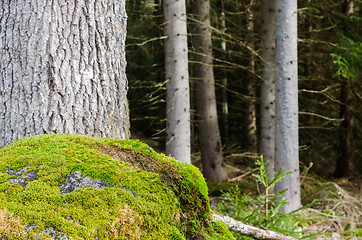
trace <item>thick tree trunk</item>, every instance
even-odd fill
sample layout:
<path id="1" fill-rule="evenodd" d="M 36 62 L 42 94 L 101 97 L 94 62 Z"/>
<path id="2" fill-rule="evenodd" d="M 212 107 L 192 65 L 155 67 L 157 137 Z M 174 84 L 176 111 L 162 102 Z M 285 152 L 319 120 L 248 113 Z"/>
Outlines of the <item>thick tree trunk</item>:
<path id="1" fill-rule="evenodd" d="M 196 87 L 197 111 L 199 119 L 199 132 L 201 153 L 203 165 L 204 177 L 214 182 L 220 182 L 226 180 L 226 170 L 223 158 L 223 154 L 218 122 L 215 93 L 212 54 L 212 47 L 210 23 L 210 4 L 208 0 L 193 0 L 192 11 L 193 15 L 196 20 L 193 32 L 194 37 L 193 37 L 195 49 L 194 66 L 194 75 L 196 83 Z"/>
<path id="2" fill-rule="evenodd" d="M 165 58 L 167 98 L 167 110 L 166 114 L 167 118 L 166 127 L 166 153 L 178 160 L 185 163 L 191 163 L 190 130 L 190 108 L 189 85 L 188 60 L 187 32 L 186 23 L 186 13 L 185 0 L 164 0 L 164 13 L 165 23 L 164 34 L 168 37 L 165 41 Z"/>
<path id="3" fill-rule="evenodd" d="M 355 150 L 353 134 L 354 126 L 354 120 L 353 113 L 351 109 L 353 101 L 352 83 L 348 80 L 344 81 L 346 82 L 342 82 L 341 87 L 340 99 L 341 103 L 340 110 L 340 116 L 343 120 L 341 123 L 339 130 L 339 134 L 340 154 L 337 160 L 336 169 L 334 175 L 336 178 L 347 177 L 352 177 L 354 173 L 355 168 L 354 166 Z"/>
<path id="4" fill-rule="evenodd" d="M 253 152 L 257 152 L 257 136 L 256 121 L 256 117 L 255 96 L 256 98 L 255 89 L 255 70 L 254 39 L 254 14 L 253 10 L 254 4 L 254 0 L 249 0 L 248 5 L 246 10 L 247 24 L 247 37 L 246 44 L 248 48 L 247 50 L 248 62 L 248 70 L 246 74 L 245 82 L 245 88 L 246 94 L 248 98 L 245 105 L 245 111 L 247 112 L 246 133 L 246 144 L 248 148 L 248 151 Z"/>
<path id="5" fill-rule="evenodd" d="M 106 1 L 96 0 L 91 1 L 79 0 L 59 1 L 39 0 L 37 1 L 1 1 L 0 6 L 0 78 L 0 147 L 27 136 L 50 133 L 75 133 L 100 137 L 125 138 L 129 137 L 129 122 L 128 105 L 126 97 L 127 91 L 127 82 L 125 72 L 126 64 L 125 55 L 126 21 L 125 0 Z"/>
<path id="6" fill-rule="evenodd" d="M 299 158 L 298 147 L 299 149 L 298 138 L 298 68 L 297 45 L 297 0 L 277 0 L 276 37 L 276 86 L 277 90 L 276 99 L 276 161 L 275 170 L 282 170 L 291 171 L 291 175 L 288 176 L 276 185 L 275 189 L 281 191 L 286 190 L 285 195 L 288 202 L 284 207 L 282 211 L 287 213 L 296 210 L 301 206 L 300 191 Z"/>
<path id="7" fill-rule="evenodd" d="M 274 178 L 275 146 L 275 0 L 262 0 L 261 4 L 262 10 L 261 42 L 262 71 L 261 94 L 261 118 L 260 129 L 261 133 L 260 146 L 260 151 L 264 158 L 264 161 L 267 162 L 267 175 L 270 181 Z"/>

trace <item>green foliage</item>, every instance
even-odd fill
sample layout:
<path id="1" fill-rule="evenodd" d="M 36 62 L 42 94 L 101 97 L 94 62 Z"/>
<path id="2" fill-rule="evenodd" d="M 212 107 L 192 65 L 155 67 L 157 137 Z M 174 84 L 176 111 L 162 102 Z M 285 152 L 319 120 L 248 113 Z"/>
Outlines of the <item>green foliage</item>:
<path id="1" fill-rule="evenodd" d="M 341 43 L 339 48 L 334 48 L 333 52 L 329 55 L 334 59 L 333 63 L 337 66 L 337 71 L 334 76 L 354 82 L 358 81 L 362 65 L 362 42 L 356 42 L 349 38 L 342 36 L 341 39 Z"/>
<path id="2" fill-rule="evenodd" d="M 279 211 L 286 203 L 285 197 L 283 192 L 274 193 L 270 193 L 276 183 L 285 177 L 289 172 L 280 171 L 274 175 L 276 176 L 270 183 L 267 177 L 265 165 L 262 156 L 256 163 L 258 167 L 258 174 L 253 174 L 256 182 L 265 189 L 264 193 L 254 198 L 249 195 L 251 194 L 243 194 L 237 185 L 234 190 L 224 193 L 224 195 L 227 199 L 227 201 L 223 201 L 217 205 L 217 211 L 228 214 L 231 217 L 242 222 L 250 225 L 280 232 L 291 236 L 298 237 L 302 235 L 301 227 L 307 223 L 298 213 L 301 209 L 296 210 L 295 212 L 286 214 Z M 238 233 L 234 233 L 237 239 L 246 239 L 245 237 Z M 306 205 L 303 209 L 307 207 Z"/>

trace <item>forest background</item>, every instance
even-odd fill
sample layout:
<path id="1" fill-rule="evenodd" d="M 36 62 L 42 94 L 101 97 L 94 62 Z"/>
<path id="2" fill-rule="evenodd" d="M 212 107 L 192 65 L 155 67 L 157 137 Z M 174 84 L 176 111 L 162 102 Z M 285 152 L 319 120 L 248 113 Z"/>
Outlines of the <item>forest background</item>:
<path id="1" fill-rule="evenodd" d="M 298 63 L 299 127 L 299 156 L 302 181 L 302 201 L 303 205 L 311 202 L 316 195 L 311 194 L 310 186 L 306 178 L 307 174 L 333 181 L 339 179 L 360 190 L 362 183 L 361 179 L 362 167 L 362 86 L 361 82 L 362 56 L 362 1 L 336 0 L 298 0 Z M 250 167 L 255 167 L 256 160 L 260 157 L 261 123 L 261 93 L 263 60 L 261 56 L 262 20 L 262 1 L 246 0 L 210 0 L 210 14 L 212 34 L 213 66 L 218 117 L 225 162 L 229 173 L 228 178 L 229 182 L 245 174 Z M 128 0 L 127 4 L 128 22 L 128 31 L 126 48 L 128 65 L 127 74 L 130 88 L 128 94 L 130 109 L 131 130 L 133 137 L 141 139 L 160 151 L 165 151 L 166 139 L 166 94 L 163 17 L 162 0 Z M 196 104 L 197 86 L 192 67 L 190 67 L 191 111 L 191 131 L 192 163 L 202 169 L 198 127 L 198 112 Z M 189 66 L 195 63 L 194 54 L 197 50 L 193 41 L 193 23 L 197 22 L 193 16 L 192 1 L 186 1 L 188 30 Z M 230 197 L 241 197 L 237 194 Z"/>
<path id="2" fill-rule="evenodd" d="M 299 112 L 300 165 L 307 167 L 313 165 L 310 170 L 323 177 L 359 177 L 362 171 L 362 128 L 361 121 L 362 117 L 361 54 L 361 1 L 354 1 L 353 15 L 346 15 L 346 1 L 325 0 L 321 1 L 301 0 L 298 4 Z M 212 0 L 210 12 L 212 31 L 216 96 L 220 129 L 226 161 L 230 164 L 247 165 L 259 157 L 258 146 L 260 135 L 260 86 L 261 82 L 260 33 L 261 18 L 260 1 L 246 0 Z M 158 150 L 164 151 L 166 122 L 165 99 L 166 94 L 164 56 L 162 3 L 157 0 L 127 0 L 128 24 L 128 32 L 126 49 L 127 53 L 129 89 L 128 97 L 131 111 L 131 130 L 133 135 L 146 141 Z M 192 145 L 193 161 L 196 165 L 200 158 L 197 128 L 198 123 L 195 99 L 195 81 L 191 78 L 191 105 Z M 250 125 L 253 121 L 256 126 L 255 137 L 257 141 L 250 141 Z M 350 164 L 354 164 L 350 170 L 342 172 L 335 171 L 342 168 L 337 166 Z M 253 28 L 247 27 L 252 13 Z M 189 54 L 195 50 L 190 40 L 189 45 Z M 191 2 L 187 2 L 187 12 L 191 13 Z M 188 23 L 192 23 L 192 16 L 188 13 Z M 254 94 L 250 94 L 250 83 L 253 87 Z M 229 112 L 222 111 L 226 104 Z M 254 42 L 251 51 L 249 42 Z M 255 64 L 251 64 L 251 58 L 255 59 Z M 249 109 L 254 111 L 251 115 Z"/>
<path id="3" fill-rule="evenodd" d="M 14 6 L 4 2 L 4 7 L 2 22 L 2 61 L 7 68 L 2 68 L 3 80 L 1 90 L 3 95 L 0 112 L 3 120 L 1 147 L 23 136 L 53 132 L 73 132 L 124 138 L 129 136 L 128 107 L 126 98 L 127 82 L 124 71 L 125 61 L 124 46 L 126 19 L 123 6 L 127 2 L 128 23 L 127 52 L 130 110 L 133 137 L 141 139 L 159 151 L 168 153 L 168 148 L 178 138 L 171 130 L 170 123 L 181 126 L 179 116 L 171 122 L 167 116 L 187 114 L 185 127 L 178 128 L 178 135 L 190 132 L 182 143 L 187 146 L 176 159 L 186 163 L 180 157 L 189 156 L 190 138 L 192 150 L 192 163 L 202 170 L 206 179 L 220 181 L 246 180 L 247 184 L 237 184 L 227 198 L 230 204 L 223 211 L 238 217 L 246 212 L 249 224 L 251 218 L 257 218 L 262 227 L 291 225 L 293 234 L 298 226 L 288 219 L 272 223 L 269 216 L 278 216 L 278 209 L 268 203 L 275 198 L 267 191 L 271 187 L 265 179 L 264 165 L 259 159 L 262 152 L 259 146 L 265 139 L 262 117 L 265 109 L 294 108 L 286 118 L 277 111 L 270 111 L 277 119 L 277 123 L 268 125 L 280 127 L 269 136 L 285 133 L 281 141 L 269 141 L 275 143 L 293 142 L 287 148 L 297 155 L 287 155 L 277 146 L 279 162 L 296 162 L 292 168 L 294 180 L 288 182 L 288 192 L 292 183 L 298 183 L 293 195 L 299 194 L 299 182 L 304 193 L 303 205 L 322 198 L 311 194 L 312 187 L 310 179 L 318 179 L 314 192 L 323 192 L 335 205 L 327 214 L 335 225 L 335 217 L 350 213 L 357 217 L 357 224 L 362 221 L 361 201 L 350 197 L 340 186 L 342 181 L 354 190 L 361 191 L 361 116 L 361 67 L 362 63 L 361 14 L 362 0 L 323 0 L 319 1 L 301 0 L 291 0 L 217 0 L 169 1 L 176 4 L 168 4 L 167 0 L 126 0 L 117 5 L 108 0 L 109 12 L 97 7 L 96 19 L 107 19 L 107 25 L 99 26 L 88 18 L 86 8 L 95 6 L 85 0 L 84 8 L 70 3 L 56 10 L 56 14 L 44 15 L 45 20 L 29 21 L 19 17 Z M 267 81 L 262 71 L 267 62 L 262 56 L 266 48 L 276 45 L 275 81 L 278 91 L 272 91 L 278 99 L 265 102 L 262 85 Z M 189 56 L 189 61 L 184 59 L 186 70 L 177 78 L 168 73 L 169 66 L 181 62 L 180 55 L 170 61 L 169 56 L 178 51 Z M 167 34 L 167 30 L 174 29 L 173 20 L 182 22 L 184 32 Z M 203 140 L 211 139 L 209 132 L 217 133 L 213 147 L 204 148 Z M 251 188 L 267 195 L 254 199 L 244 193 Z M 183 38 L 184 46 L 167 48 L 173 38 Z M 35 26 L 33 38 L 12 32 L 27 32 L 29 23 Z M 48 37 L 55 33 L 61 37 L 45 40 L 44 22 L 49 22 Z M 265 48 L 265 32 L 273 32 L 275 27 L 275 35 Z M 35 13 L 19 2 L 19 7 L 27 17 Z M 200 76 L 195 66 L 208 68 L 209 76 Z M 173 100 L 182 95 L 184 99 L 170 107 L 169 92 Z M 266 3 L 277 3 L 277 10 L 266 11 Z M 218 115 L 209 116 L 203 110 L 216 103 L 212 112 Z M 189 125 L 189 85 L 191 90 L 191 131 Z M 35 71 L 31 54 L 40 61 L 39 70 Z M 61 14 L 69 9 L 81 10 L 83 14 Z M 100 58 L 91 68 L 87 58 L 93 56 Z M 276 23 L 264 19 L 270 13 L 275 12 Z M 76 51 L 75 60 L 64 54 L 66 46 L 69 52 Z M 328 182 L 328 187 L 334 186 L 332 197 L 323 178 L 337 182 Z M 211 36 L 212 31 L 212 46 L 199 38 Z M 170 82 L 187 82 L 170 90 Z M 280 87 L 281 81 L 293 83 L 291 88 Z M 212 93 L 206 98 L 199 97 L 206 88 Z M 203 61 L 211 49 L 213 62 Z M 12 54 L 29 46 L 27 54 Z M 297 40 L 299 48 L 298 64 L 295 64 Z M 251 185 L 249 176 L 256 177 L 258 184 Z M 293 72 L 289 75 L 284 74 L 287 64 Z M 24 71 L 19 71 L 23 60 L 32 64 L 25 64 Z M 203 124 L 209 120 L 216 124 L 211 127 Z M 166 11 L 177 5 L 181 11 Z M 178 112 L 172 110 L 187 102 L 187 106 L 180 108 Z M 214 196 L 213 186 L 209 181 L 210 195 Z M 281 93 L 288 93 L 287 103 L 278 100 L 286 100 Z M 95 37 L 104 30 L 102 41 Z M 78 48 L 78 42 L 91 44 Z M 209 173 L 218 168 L 222 174 Z M 121 14 L 113 14 L 118 8 L 122 8 Z M 348 226 L 345 222 L 339 226 L 340 230 Z M 289 127 L 287 131 L 281 130 L 281 125 Z M 228 171 L 228 179 L 225 179 L 225 165 Z M 257 211 L 261 204 L 265 205 L 262 211 Z M 186 21 L 189 27 L 186 40 Z M 59 17 L 67 21 L 53 21 Z M 282 50 L 289 50 L 288 54 L 281 54 Z M 299 112 L 296 104 L 299 94 Z M 187 15 L 183 12 L 187 2 Z M 77 66 L 78 71 L 68 70 Z M 296 34 L 298 16 L 298 39 Z M 216 154 L 219 160 L 212 161 Z M 342 206 L 341 211 L 337 211 L 337 206 Z M 68 106 L 75 106 L 70 112 Z M 36 73 L 30 78 L 29 72 Z M 31 87 L 41 83 L 41 87 Z M 300 196 L 296 207 L 300 206 Z M 280 124 L 285 118 L 287 123 Z M 63 36 L 69 33 L 69 39 Z M 66 64 L 57 64 L 64 60 Z M 287 217 L 296 215 L 281 215 Z"/>

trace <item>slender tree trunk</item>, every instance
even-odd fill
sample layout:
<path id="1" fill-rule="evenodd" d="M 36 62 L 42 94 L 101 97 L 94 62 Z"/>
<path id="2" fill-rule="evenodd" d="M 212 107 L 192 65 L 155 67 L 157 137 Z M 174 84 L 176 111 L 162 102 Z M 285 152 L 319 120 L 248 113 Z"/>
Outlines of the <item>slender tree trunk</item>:
<path id="1" fill-rule="evenodd" d="M 167 98 L 166 96 L 167 107 L 166 118 L 167 118 L 166 127 L 166 153 L 180 161 L 186 163 L 191 163 L 190 130 L 190 108 L 189 85 L 188 60 L 187 32 L 186 23 L 186 13 L 185 0 L 164 0 L 164 13 L 165 23 L 164 34 L 168 37 L 165 41 L 165 58 Z"/>
<path id="2" fill-rule="evenodd" d="M 125 55 L 126 21 L 125 0 L 63 1 L 39 0 L 37 1 L 1 1 L 0 6 L 0 79 L 0 147 L 8 144 L 23 137 L 49 133 L 75 133 L 100 137 L 125 138 L 129 137 L 129 122 L 128 105 L 126 97 L 127 91 L 127 81 L 125 73 L 126 64 Z"/>
<path id="3" fill-rule="evenodd" d="M 340 108 L 340 116 L 343 120 L 341 123 L 339 130 L 339 156 L 337 160 L 336 167 L 334 174 L 335 178 L 348 177 L 352 177 L 354 173 L 355 167 L 354 163 L 355 153 L 355 146 L 353 133 L 354 127 L 354 119 L 352 110 L 353 98 L 353 85 L 351 81 L 345 78 L 341 85 L 340 96 L 341 105 Z M 342 10 L 346 15 L 348 17 L 352 15 L 354 11 L 354 7 L 353 2 L 349 0 L 345 0 L 343 4 L 343 8 Z"/>
<path id="4" fill-rule="evenodd" d="M 246 43 L 248 48 L 247 51 L 248 59 L 248 70 L 246 75 L 245 84 L 246 94 L 249 98 L 247 100 L 245 108 L 248 115 L 247 119 L 246 132 L 246 143 L 248 147 L 248 151 L 255 152 L 257 151 L 256 113 L 255 100 L 256 95 L 255 92 L 255 70 L 254 39 L 254 14 L 253 10 L 254 4 L 254 0 L 250 0 L 246 10 L 247 16 L 247 39 Z"/>
<path id="5" fill-rule="evenodd" d="M 353 134 L 354 128 L 354 119 L 353 114 L 351 109 L 353 101 L 352 82 L 348 80 L 344 81 L 346 82 L 342 82 L 341 87 L 340 99 L 341 103 L 340 110 L 340 115 L 343 120 L 340 125 L 339 132 L 340 154 L 337 160 L 336 168 L 334 176 L 338 178 L 345 177 L 352 177 L 355 169 L 354 165 L 355 151 Z"/>
<path id="6" fill-rule="evenodd" d="M 200 144 L 203 166 L 204 177 L 215 182 L 220 182 L 226 180 L 226 170 L 223 158 L 223 154 L 219 129 L 218 122 L 216 103 L 212 57 L 212 47 L 210 23 L 210 4 L 208 0 L 193 0 L 192 12 L 196 21 L 193 33 L 194 37 L 195 54 L 194 75 L 196 83 L 197 112 L 199 117 L 199 130 Z"/>
<path id="7" fill-rule="evenodd" d="M 229 116 L 228 95 L 228 83 L 227 72 L 225 71 L 223 72 L 222 85 L 222 133 L 221 135 L 223 139 L 223 145 L 228 146 L 229 144 L 229 137 L 230 139 L 229 132 Z M 221 20 L 220 18 L 221 24 L 221 30 L 224 34 L 225 33 L 226 29 L 226 24 L 225 13 L 223 7 L 223 2 L 221 1 L 222 12 L 221 13 Z M 227 48 L 226 41 L 223 39 L 221 42 L 221 48 L 224 53 L 225 57 Z"/>
<path id="8" fill-rule="evenodd" d="M 275 0 L 262 0 L 261 4 L 262 10 L 261 42 L 262 71 L 261 94 L 261 128 L 260 151 L 263 156 L 268 168 L 267 175 L 270 181 L 274 178 L 275 140 Z"/>
<path id="9" fill-rule="evenodd" d="M 291 171 L 291 175 L 288 176 L 276 185 L 275 189 L 281 191 L 286 190 L 285 195 L 288 202 L 281 211 L 288 213 L 295 210 L 301 206 L 300 191 L 299 158 L 298 147 L 299 149 L 298 138 L 298 68 L 297 45 L 297 0 L 276 0 L 277 17 L 276 20 L 276 85 L 277 90 L 276 95 L 276 152 L 276 161 L 275 170 L 282 170 Z"/>

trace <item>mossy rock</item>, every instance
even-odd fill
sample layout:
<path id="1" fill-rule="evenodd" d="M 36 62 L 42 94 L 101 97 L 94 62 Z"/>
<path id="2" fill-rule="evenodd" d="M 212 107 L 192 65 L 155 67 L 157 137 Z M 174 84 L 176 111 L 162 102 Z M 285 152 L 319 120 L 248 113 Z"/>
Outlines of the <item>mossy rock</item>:
<path id="1" fill-rule="evenodd" d="M 183 164 L 162 154 L 158 154 L 145 144 L 135 140 L 99 139 L 85 136 L 64 134 L 50 134 L 21 139 L 6 147 L 0 149 L 0 239 L 233 239 L 232 235 L 222 223 L 212 221 L 212 213 L 210 209 L 206 183 L 198 169 L 191 165 Z"/>

